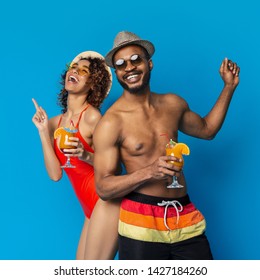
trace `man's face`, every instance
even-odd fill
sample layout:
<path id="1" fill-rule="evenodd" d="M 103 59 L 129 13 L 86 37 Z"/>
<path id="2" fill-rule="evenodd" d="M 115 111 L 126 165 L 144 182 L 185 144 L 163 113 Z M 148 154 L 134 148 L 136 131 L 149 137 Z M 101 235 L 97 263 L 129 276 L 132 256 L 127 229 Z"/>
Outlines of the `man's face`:
<path id="1" fill-rule="evenodd" d="M 118 81 L 124 89 L 131 93 L 135 94 L 141 92 L 149 85 L 150 79 L 150 72 L 152 68 L 152 64 L 151 60 L 148 61 L 145 55 L 144 50 L 139 46 L 135 45 L 131 45 L 123 48 L 116 52 L 113 59 L 114 66 Z"/>

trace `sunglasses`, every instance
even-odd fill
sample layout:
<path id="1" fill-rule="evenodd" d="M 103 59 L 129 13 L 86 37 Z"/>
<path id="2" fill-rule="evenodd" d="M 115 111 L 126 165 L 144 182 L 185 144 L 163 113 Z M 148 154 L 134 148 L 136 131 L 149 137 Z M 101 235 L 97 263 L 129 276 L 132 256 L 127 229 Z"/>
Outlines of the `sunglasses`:
<path id="1" fill-rule="evenodd" d="M 144 60 L 145 59 L 141 57 L 141 56 L 137 54 L 133 54 L 130 58 L 131 59 L 126 60 L 122 58 L 118 59 L 114 64 L 114 67 L 118 70 L 123 70 L 125 69 L 127 65 L 127 61 L 130 61 L 132 65 L 133 66 L 137 66 L 141 64 Z"/>
<path id="2" fill-rule="evenodd" d="M 75 70 L 78 74 L 78 75 L 83 76 L 90 74 L 89 68 L 87 66 L 81 67 L 77 66 L 79 65 L 75 63 L 75 64 L 70 65 L 66 65 L 67 67 L 67 71 L 71 70 Z"/>

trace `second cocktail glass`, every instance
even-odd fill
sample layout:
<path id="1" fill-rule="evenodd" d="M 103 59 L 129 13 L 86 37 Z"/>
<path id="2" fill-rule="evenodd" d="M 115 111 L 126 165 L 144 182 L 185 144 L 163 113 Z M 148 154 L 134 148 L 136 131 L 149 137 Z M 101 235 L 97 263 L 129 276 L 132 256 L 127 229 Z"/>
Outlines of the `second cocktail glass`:
<path id="1" fill-rule="evenodd" d="M 184 163 L 183 155 L 189 155 L 190 153 L 189 147 L 186 144 L 182 143 L 177 143 L 170 139 L 170 140 L 166 145 L 166 155 L 169 156 L 174 156 L 183 160 L 180 162 L 174 161 L 170 161 L 172 164 L 181 168 L 183 167 Z M 181 188 L 184 186 L 180 184 L 179 184 L 178 180 L 176 176 L 173 176 L 173 181 L 169 186 L 168 184 L 167 188 Z"/>

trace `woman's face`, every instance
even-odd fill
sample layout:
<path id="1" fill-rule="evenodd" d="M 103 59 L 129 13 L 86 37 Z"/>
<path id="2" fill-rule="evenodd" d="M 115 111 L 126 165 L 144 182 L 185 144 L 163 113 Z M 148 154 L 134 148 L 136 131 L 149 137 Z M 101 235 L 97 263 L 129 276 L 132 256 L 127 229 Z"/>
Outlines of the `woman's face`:
<path id="1" fill-rule="evenodd" d="M 83 93 L 87 94 L 89 90 L 91 87 L 91 76 L 89 68 L 90 62 L 87 60 L 81 60 L 79 61 L 71 64 L 66 74 L 65 83 L 65 88 L 68 93 Z"/>

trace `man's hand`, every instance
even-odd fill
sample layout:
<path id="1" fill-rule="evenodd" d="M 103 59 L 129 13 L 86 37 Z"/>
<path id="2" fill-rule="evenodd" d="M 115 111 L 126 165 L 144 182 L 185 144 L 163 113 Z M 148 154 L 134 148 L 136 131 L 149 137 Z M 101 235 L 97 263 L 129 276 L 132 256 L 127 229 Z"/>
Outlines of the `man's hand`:
<path id="1" fill-rule="evenodd" d="M 172 156 L 162 156 L 152 164 L 151 167 L 152 174 L 154 179 L 158 179 L 158 180 L 167 178 L 170 176 L 175 176 L 179 177 L 182 170 L 183 169 L 169 162 L 172 161 L 181 162 L 182 160 L 176 157 Z"/>
<path id="2" fill-rule="evenodd" d="M 219 71 L 222 78 L 225 84 L 225 85 L 229 85 L 235 87 L 238 85 L 239 81 L 239 79 L 240 67 L 234 62 L 225 58 L 222 63 Z"/>

